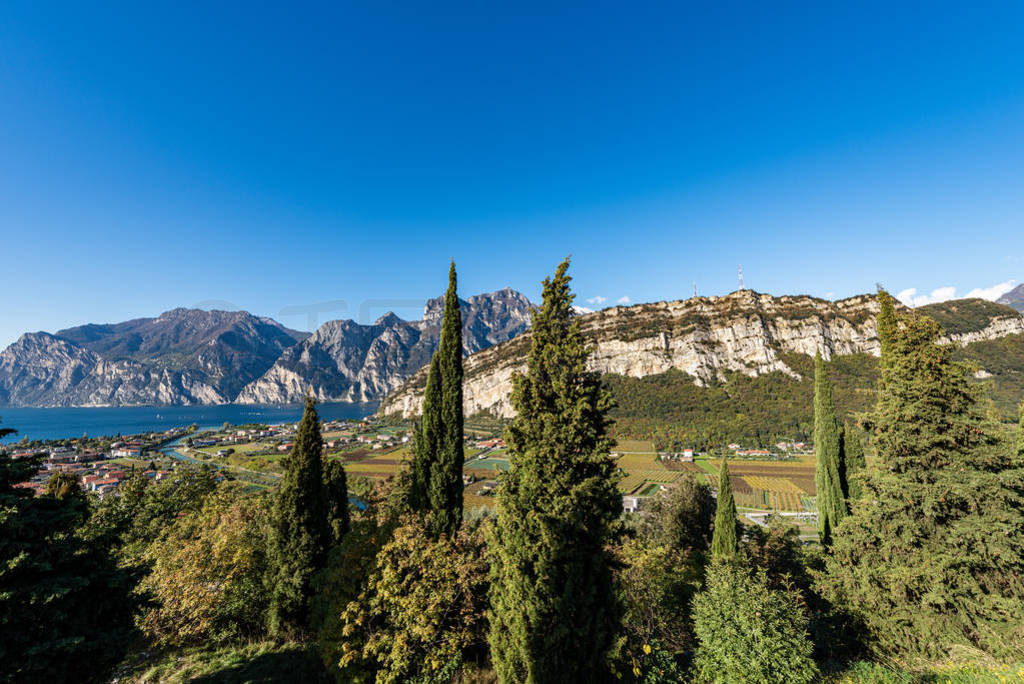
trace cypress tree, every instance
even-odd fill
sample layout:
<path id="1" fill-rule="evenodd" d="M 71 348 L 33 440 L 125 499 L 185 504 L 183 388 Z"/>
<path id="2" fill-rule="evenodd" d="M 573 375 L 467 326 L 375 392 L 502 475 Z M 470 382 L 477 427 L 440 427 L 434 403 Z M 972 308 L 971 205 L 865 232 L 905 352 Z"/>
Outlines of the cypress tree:
<path id="1" fill-rule="evenodd" d="M 814 434 L 814 444 L 816 460 L 816 469 L 815 476 L 819 534 L 823 545 L 829 545 L 835 528 L 846 514 L 846 506 L 840 474 L 843 469 L 840 463 L 841 455 L 840 427 L 835 414 L 831 385 L 825 365 L 819 349 L 815 359 Z"/>
<path id="2" fill-rule="evenodd" d="M 841 463 L 844 467 L 842 475 L 845 482 L 845 493 L 849 502 L 860 500 L 863 492 L 863 486 L 858 476 L 867 466 L 862 443 L 854 426 L 846 425 L 842 432 L 842 450 L 843 458 Z"/>
<path id="3" fill-rule="evenodd" d="M 895 309 L 895 303 L 893 297 L 880 286 L 877 293 L 877 299 L 879 306 L 879 313 L 876 319 L 876 327 L 880 344 L 882 365 L 886 363 L 898 330 L 898 324 Z"/>
<path id="4" fill-rule="evenodd" d="M 739 546 L 739 524 L 727 461 L 723 458 L 721 467 L 711 548 L 712 557 L 716 559 L 724 559 L 733 557 L 737 554 Z"/>
<path id="5" fill-rule="evenodd" d="M 438 437 L 436 457 L 432 460 L 428 492 L 432 514 L 431 527 L 435 536 L 441 534 L 454 535 L 461 525 L 463 501 L 463 486 L 462 479 L 464 458 L 463 437 L 463 408 L 462 327 L 460 303 L 457 294 L 457 282 L 454 260 L 450 267 L 448 288 L 446 293 L 439 348 L 437 353 L 440 378 L 440 428 Z"/>
<path id="6" fill-rule="evenodd" d="M 416 428 L 414 438 L 414 455 L 410 491 L 410 506 L 413 510 L 424 511 L 430 508 L 431 474 L 435 470 L 434 463 L 439 454 L 442 434 L 441 413 L 442 394 L 441 385 L 440 360 L 439 354 L 435 353 L 431 359 L 424 396 L 421 419 Z"/>
<path id="7" fill-rule="evenodd" d="M 942 328 L 928 317 L 913 315 L 899 317 L 904 324 L 893 335 L 873 421 L 878 466 L 864 470 L 864 498 L 872 504 L 859 507 L 843 521 L 826 564 L 830 599 L 848 608 L 867 629 L 876 651 L 902 656 L 944 658 L 957 649 L 979 650 L 998 659 L 1024 657 L 1020 618 L 1024 608 L 1024 473 L 1009 453 L 989 435 L 965 366 L 952 360 L 952 346 L 937 344 Z"/>
<path id="8" fill-rule="evenodd" d="M 610 395 L 602 386 L 598 375 L 586 369 L 589 352 L 573 312 L 566 258 L 543 284 L 543 305 L 533 313 L 527 372 L 513 375 L 512 401 L 517 413 L 507 432 L 511 469 L 503 476 L 498 494 L 498 514 L 489 545 L 492 550 L 491 620 L 490 645 L 495 669 L 501 682 L 539 682 L 606 681 L 609 675 L 607 657 L 619 628 L 620 609 L 615 589 L 609 545 L 615 540 L 622 502 L 616 487 L 616 467 L 609 453 L 614 441 L 608 436 Z"/>
<path id="9" fill-rule="evenodd" d="M 278 634 L 301 633 L 308 627 L 309 606 L 313 591 L 311 581 L 314 574 L 324 566 L 331 536 L 323 482 L 322 441 L 318 416 L 312 396 L 307 396 L 303 416 L 297 430 L 293 450 L 283 463 L 284 470 L 274 508 L 269 554 L 271 573 L 271 630 Z"/>
<path id="10" fill-rule="evenodd" d="M 330 532 L 330 544 L 338 544 L 347 532 L 350 524 L 347 478 L 343 465 L 340 460 L 328 460 L 324 465 L 324 473 L 323 482 L 328 528 Z"/>

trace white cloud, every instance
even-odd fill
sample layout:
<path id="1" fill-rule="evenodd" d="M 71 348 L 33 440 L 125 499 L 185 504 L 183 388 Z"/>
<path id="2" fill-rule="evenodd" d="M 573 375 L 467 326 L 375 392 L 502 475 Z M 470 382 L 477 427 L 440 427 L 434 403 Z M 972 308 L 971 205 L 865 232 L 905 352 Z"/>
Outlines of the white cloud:
<path id="1" fill-rule="evenodd" d="M 962 297 L 957 297 L 955 286 L 946 286 L 938 288 L 927 294 L 918 294 L 917 288 L 908 288 L 895 295 L 898 300 L 909 306 L 915 307 L 960 298 L 980 298 L 993 301 L 1012 290 L 1016 284 L 1016 280 L 1010 280 L 985 288 L 974 288 Z"/>
<path id="2" fill-rule="evenodd" d="M 596 305 L 600 305 L 607 301 L 607 298 L 602 296 L 595 296 L 586 300 L 588 304 Z"/>
<path id="3" fill-rule="evenodd" d="M 917 288 L 909 288 L 899 292 L 896 296 L 897 299 L 908 306 L 916 307 L 949 300 L 955 298 L 956 288 L 952 286 L 946 286 L 935 289 L 929 294 L 923 294 L 917 295 Z"/>
<path id="4" fill-rule="evenodd" d="M 625 305 L 631 304 L 631 300 L 629 296 L 624 296 L 616 300 L 616 304 Z"/>
<path id="5" fill-rule="evenodd" d="M 969 298 L 981 298 L 993 301 L 1012 290 L 1018 282 L 1012 279 L 987 288 L 976 288 L 971 291 L 965 296 Z"/>

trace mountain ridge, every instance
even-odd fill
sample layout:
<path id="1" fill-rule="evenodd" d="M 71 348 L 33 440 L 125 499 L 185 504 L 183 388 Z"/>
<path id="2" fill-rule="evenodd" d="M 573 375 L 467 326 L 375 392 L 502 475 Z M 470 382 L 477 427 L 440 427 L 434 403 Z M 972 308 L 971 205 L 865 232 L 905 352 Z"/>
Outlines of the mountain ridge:
<path id="1" fill-rule="evenodd" d="M 236 398 L 236 403 L 287 403 L 301 401 L 308 390 L 320 401 L 377 401 L 428 363 L 439 342 L 444 299 L 439 297 L 427 301 L 420 321 L 405 321 L 392 314 L 383 316 L 370 327 L 350 321 L 332 321 L 324 324 L 308 339 L 286 351 L 263 376 L 247 385 Z M 459 301 L 463 319 L 463 353 L 468 355 L 513 338 L 527 329 L 533 304 L 524 296 L 508 287 L 494 292 L 477 295 Z"/>
<path id="2" fill-rule="evenodd" d="M 752 377 L 777 372 L 797 380 L 802 377 L 786 360 L 788 353 L 811 357 L 819 348 L 825 358 L 862 354 L 877 356 L 879 348 L 874 319 L 878 308 L 874 295 L 859 295 L 834 302 L 804 295 L 773 296 L 743 289 L 721 297 L 704 297 L 609 308 L 580 316 L 582 331 L 594 348 L 589 361 L 591 371 L 639 379 L 675 370 L 685 373 L 697 387 L 723 383 L 732 372 Z M 466 413 L 488 412 L 504 419 L 513 415 L 510 399 L 512 373 L 524 370 L 529 333 L 469 357 L 465 365 L 464 401 Z M 919 309 L 927 314 L 946 319 L 946 340 L 959 346 L 1024 333 L 1024 316 L 1009 307 L 984 300 L 958 300 Z M 418 415 L 425 375 L 422 370 L 383 400 L 379 414 Z"/>
<path id="3" fill-rule="evenodd" d="M 422 321 L 407 322 L 390 311 L 369 326 L 350 321 L 329 321 L 313 333 L 290 330 L 272 319 L 245 312 L 176 308 L 152 317 L 105 324 L 87 324 L 51 332 L 26 333 L 0 353 L 0 405 L 38 407 L 176 405 L 243 403 L 288 403 L 301 401 L 310 387 L 324 401 L 375 401 L 428 361 L 439 336 L 443 298 L 427 300 Z M 466 354 L 514 337 L 528 326 L 532 306 L 522 294 L 506 288 L 462 299 Z M 286 373 L 289 360 L 304 364 L 304 373 Z"/>

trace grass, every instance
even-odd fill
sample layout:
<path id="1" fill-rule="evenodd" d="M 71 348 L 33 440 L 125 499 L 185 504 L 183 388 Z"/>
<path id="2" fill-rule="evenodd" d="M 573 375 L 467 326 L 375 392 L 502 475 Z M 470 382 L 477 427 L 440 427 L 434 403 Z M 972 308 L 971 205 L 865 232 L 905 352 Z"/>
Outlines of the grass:
<path id="1" fill-rule="evenodd" d="M 217 649 L 198 649 L 164 654 L 156 663 L 139 665 L 124 681 L 141 683 L 162 682 L 176 683 L 193 682 L 218 683 L 267 682 L 293 681 L 315 683 L 322 682 L 326 684 L 332 681 L 319 659 L 304 645 L 293 643 L 256 642 L 251 644 L 233 645 Z"/>

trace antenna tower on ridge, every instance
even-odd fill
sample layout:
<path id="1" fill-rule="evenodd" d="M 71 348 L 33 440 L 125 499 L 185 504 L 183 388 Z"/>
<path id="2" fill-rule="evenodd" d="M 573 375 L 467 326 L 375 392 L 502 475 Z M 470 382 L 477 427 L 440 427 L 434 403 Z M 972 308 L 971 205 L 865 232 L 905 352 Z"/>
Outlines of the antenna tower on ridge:
<path id="1" fill-rule="evenodd" d="M 739 289 L 741 290 L 745 289 L 744 288 L 742 266 L 743 265 L 739 265 L 738 273 L 739 279 Z"/>

